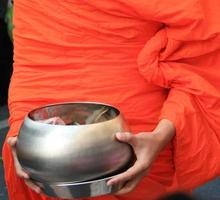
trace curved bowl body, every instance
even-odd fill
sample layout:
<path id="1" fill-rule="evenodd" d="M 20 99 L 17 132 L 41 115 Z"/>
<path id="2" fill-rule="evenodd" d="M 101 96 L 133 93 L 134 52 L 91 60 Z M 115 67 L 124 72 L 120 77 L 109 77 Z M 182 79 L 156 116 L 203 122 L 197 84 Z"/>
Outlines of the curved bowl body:
<path id="1" fill-rule="evenodd" d="M 129 145 L 116 141 L 114 136 L 116 132 L 128 130 L 126 125 L 119 111 L 115 108 L 111 106 L 97 103 L 66 103 L 64 104 L 55 104 L 33 110 L 25 119 L 19 133 L 17 145 L 16 144 L 18 158 L 21 165 L 30 175 L 31 178 L 42 183 L 65 182 L 77 182 L 95 179 L 120 172 L 131 160 L 132 156 L 132 151 Z M 58 118 L 67 125 L 52 124 L 48 124 L 48 119 Z"/>

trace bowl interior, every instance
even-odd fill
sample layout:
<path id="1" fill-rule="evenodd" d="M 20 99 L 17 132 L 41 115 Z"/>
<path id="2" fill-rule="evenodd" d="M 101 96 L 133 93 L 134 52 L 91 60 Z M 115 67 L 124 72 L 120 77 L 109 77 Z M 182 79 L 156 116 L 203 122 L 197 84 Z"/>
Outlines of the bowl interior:
<path id="1" fill-rule="evenodd" d="M 29 118 L 33 120 L 34 121 L 36 121 L 49 124 L 60 125 L 79 125 L 92 124 L 107 121 L 113 119 L 119 115 L 120 111 L 112 106 L 98 103 L 66 103 L 64 104 L 56 104 L 38 108 L 34 110 L 29 113 Z"/>

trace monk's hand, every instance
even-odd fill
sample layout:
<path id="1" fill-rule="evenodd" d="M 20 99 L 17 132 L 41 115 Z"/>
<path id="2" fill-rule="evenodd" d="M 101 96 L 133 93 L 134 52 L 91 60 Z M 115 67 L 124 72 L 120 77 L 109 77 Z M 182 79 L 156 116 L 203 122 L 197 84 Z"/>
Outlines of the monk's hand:
<path id="1" fill-rule="evenodd" d="M 147 173 L 148 170 L 152 163 L 155 159 L 160 151 L 171 141 L 175 134 L 175 128 L 172 122 L 163 118 L 158 124 L 154 131 L 150 132 L 145 132 L 134 135 L 128 132 L 116 133 L 116 137 L 119 141 L 127 143 L 131 145 L 133 149 L 136 156 L 136 160 L 133 166 L 126 171 L 116 176 L 107 182 L 107 185 L 121 184 L 124 186 L 114 195 L 121 195 L 130 192 L 135 189 L 135 188 L 141 180 Z"/>
<path id="2" fill-rule="evenodd" d="M 13 157 L 14 163 L 15 168 L 16 172 L 17 175 L 24 180 L 25 184 L 29 187 L 34 191 L 37 193 L 40 193 L 41 191 L 40 187 L 38 186 L 32 181 L 31 180 L 29 176 L 22 168 L 19 162 L 17 157 L 16 150 L 17 137 L 9 137 L 7 141 L 8 144 L 10 145 Z"/>

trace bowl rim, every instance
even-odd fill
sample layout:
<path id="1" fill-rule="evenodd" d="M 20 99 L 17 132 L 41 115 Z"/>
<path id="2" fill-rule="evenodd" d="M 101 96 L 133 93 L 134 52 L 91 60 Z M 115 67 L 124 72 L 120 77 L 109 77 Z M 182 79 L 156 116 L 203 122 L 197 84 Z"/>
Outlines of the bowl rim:
<path id="1" fill-rule="evenodd" d="M 68 102 L 68 101 L 66 102 L 61 102 L 48 104 L 40 106 L 37 107 L 33 109 L 26 114 L 24 122 L 26 120 L 27 120 L 31 122 L 31 123 L 38 124 L 55 127 L 72 127 L 89 126 L 100 124 L 103 124 L 114 120 L 118 118 L 118 117 L 122 117 L 122 114 L 120 110 L 116 107 L 110 104 L 105 103 L 101 102 L 89 101 L 72 101 Z M 116 112 L 116 116 L 111 119 L 102 122 L 98 122 L 90 124 L 69 125 L 59 124 L 50 124 L 44 123 L 40 121 L 33 120 L 30 116 L 31 113 L 39 109 L 45 108 L 48 107 L 56 106 L 61 105 L 67 105 L 70 104 L 93 104 L 106 106 L 111 108 L 115 110 Z"/>

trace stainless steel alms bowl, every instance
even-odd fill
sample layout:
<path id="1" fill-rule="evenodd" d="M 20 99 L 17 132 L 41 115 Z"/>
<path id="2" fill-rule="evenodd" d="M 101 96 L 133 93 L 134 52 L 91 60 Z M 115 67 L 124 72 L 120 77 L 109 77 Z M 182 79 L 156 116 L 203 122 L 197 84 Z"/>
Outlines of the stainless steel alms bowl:
<path id="1" fill-rule="evenodd" d="M 120 172 L 127 166 L 132 159 L 132 150 L 130 146 L 124 143 L 118 142 L 115 138 L 115 133 L 119 131 L 129 131 L 121 115 L 119 110 L 109 105 L 98 103 L 81 102 L 79 103 L 67 103 L 50 105 L 33 110 L 27 115 L 20 130 L 16 147 L 19 161 L 24 170 L 27 171 L 32 179 L 38 182 L 47 184 L 71 182 L 71 183 L 103 178 Z"/>
<path id="2" fill-rule="evenodd" d="M 107 177 L 100 179 L 89 181 L 77 183 L 62 183 L 44 184 L 40 184 L 44 193 L 48 196 L 52 197 L 56 197 L 64 199 L 83 198 L 99 196 L 104 195 L 111 194 L 116 192 L 122 188 L 122 183 L 116 184 L 109 186 L 107 184 L 108 180 L 109 180 L 114 177 Z"/>

